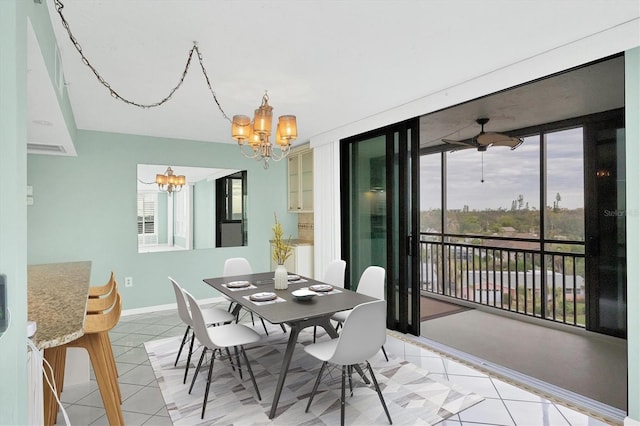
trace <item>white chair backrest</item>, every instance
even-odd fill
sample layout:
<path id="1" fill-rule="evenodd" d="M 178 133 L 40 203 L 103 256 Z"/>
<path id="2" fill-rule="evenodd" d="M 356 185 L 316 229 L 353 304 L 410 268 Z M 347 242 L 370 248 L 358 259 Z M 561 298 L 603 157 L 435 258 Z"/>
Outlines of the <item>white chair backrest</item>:
<path id="1" fill-rule="evenodd" d="M 386 302 L 383 300 L 377 300 L 358 305 L 352 310 L 344 323 L 343 328 L 338 338 L 334 353 L 329 361 L 341 365 L 349 365 L 362 362 L 366 360 L 378 352 L 384 344 L 386 340 Z"/>
<path id="2" fill-rule="evenodd" d="M 186 290 L 181 290 L 188 301 L 192 317 L 192 328 L 198 341 L 205 346 L 211 349 L 215 347 L 209 336 L 203 314 L 199 305 L 195 298 Z"/>
<path id="3" fill-rule="evenodd" d="M 340 259 L 336 259 L 329 263 L 326 268 L 324 277 L 322 281 L 333 286 L 343 288 L 344 286 L 344 282 L 346 266 L 346 262 Z"/>
<path id="4" fill-rule="evenodd" d="M 179 316 L 182 321 L 186 324 L 192 326 L 192 321 L 191 314 L 184 296 L 182 289 L 176 281 L 170 277 L 168 277 L 171 283 L 174 290 L 177 306 Z"/>
<path id="5" fill-rule="evenodd" d="M 367 295 L 381 300 L 385 300 L 385 292 L 384 288 L 385 280 L 385 269 L 378 266 L 368 266 L 363 272 L 361 276 L 356 290 L 358 293 Z"/>
<path id="6" fill-rule="evenodd" d="M 249 262 L 246 258 L 236 257 L 238 258 L 230 258 L 225 261 L 223 269 L 223 276 L 227 277 L 230 276 L 241 275 L 245 275 L 252 274 L 252 270 L 251 266 Z"/>

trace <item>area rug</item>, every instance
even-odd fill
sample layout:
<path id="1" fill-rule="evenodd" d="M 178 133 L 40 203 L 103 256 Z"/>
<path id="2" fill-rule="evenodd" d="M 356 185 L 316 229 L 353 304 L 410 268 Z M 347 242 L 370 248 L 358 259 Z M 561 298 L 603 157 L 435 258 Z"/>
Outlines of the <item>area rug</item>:
<path id="1" fill-rule="evenodd" d="M 201 369 L 192 392 L 187 393 L 195 368 L 191 368 L 186 385 L 182 383 L 184 373 L 186 354 L 182 355 L 177 367 L 173 366 L 181 340 L 179 336 L 144 343 L 146 350 L 173 425 L 211 425 L 215 424 L 236 425 L 261 424 L 290 425 L 332 425 L 340 423 L 340 404 L 341 372 L 339 368 L 330 368 L 325 374 L 309 412 L 304 412 L 321 363 L 304 352 L 303 346 L 312 342 L 312 332 L 304 330 L 300 335 L 280 399 L 276 416 L 272 421 L 268 417 L 288 336 L 274 329 L 269 336 L 246 349 L 262 398 L 259 402 L 247 372 L 241 380 L 237 372 L 232 369 L 228 359 L 215 359 L 211 386 L 204 419 L 200 418 L 208 368 Z M 407 361 L 391 356 L 387 362 L 381 352 L 370 360 L 392 418 L 394 425 L 433 425 L 481 401 L 483 398 L 436 377 L 430 377 L 428 372 Z M 388 421 L 373 386 L 366 385 L 355 372 L 353 396 L 347 392 L 345 424 L 388 425 Z M 192 363 L 196 363 L 201 353 L 199 349 L 193 356 Z"/>

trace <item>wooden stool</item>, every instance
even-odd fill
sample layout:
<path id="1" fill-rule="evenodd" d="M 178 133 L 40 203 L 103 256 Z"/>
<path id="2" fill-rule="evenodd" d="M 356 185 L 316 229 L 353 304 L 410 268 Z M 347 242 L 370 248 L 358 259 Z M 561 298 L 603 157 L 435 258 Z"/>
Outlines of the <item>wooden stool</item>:
<path id="1" fill-rule="evenodd" d="M 113 284 L 116 283 L 115 276 L 113 272 L 111 272 L 110 278 L 108 282 L 101 286 L 93 286 L 89 287 L 89 298 L 96 298 L 101 297 L 109 293 L 113 287 Z"/>
<path id="2" fill-rule="evenodd" d="M 114 304 L 108 312 L 87 315 L 85 322 L 85 334 L 77 340 L 67 343 L 64 347 L 82 347 L 88 351 L 110 425 L 120 425 L 124 424 L 121 408 L 121 395 L 118 382 L 118 376 L 108 333 L 119 321 L 122 305 L 120 294 L 116 291 Z"/>

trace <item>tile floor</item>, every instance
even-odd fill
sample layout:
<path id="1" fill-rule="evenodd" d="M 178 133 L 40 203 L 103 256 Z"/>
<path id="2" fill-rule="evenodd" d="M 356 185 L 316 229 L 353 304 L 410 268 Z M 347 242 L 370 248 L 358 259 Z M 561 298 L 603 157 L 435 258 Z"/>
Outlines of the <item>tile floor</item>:
<path id="1" fill-rule="evenodd" d="M 605 423 L 494 378 L 426 349 L 390 336 L 385 345 L 388 354 L 403 357 L 429 371 L 436 376 L 444 378 L 484 397 L 484 401 L 440 423 L 445 426 L 511 425 L 526 426 L 548 425 L 552 426 L 567 425 L 575 426 L 580 425 L 597 426 Z M 183 334 L 185 329 L 175 310 L 170 310 L 122 317 L 118 325 L 110 333 L 119 373 L 119 379 L 123 400 L 122 409 L 126 425 L 172 425 L 143 344 L 144 342 Z M 108 423 L 94 376 L 91 373 L 91 380 L 87 383 L 65 386 L 61 399 L 72 425 L 107 425 Z M 66 424 L 60 412 L 56 424 L 61 425 Z M 254 328 L 261 333 L 265 333 L 257 321 Z M 226 303 L 221 303 L 219 307 L 226 309 Z"/>

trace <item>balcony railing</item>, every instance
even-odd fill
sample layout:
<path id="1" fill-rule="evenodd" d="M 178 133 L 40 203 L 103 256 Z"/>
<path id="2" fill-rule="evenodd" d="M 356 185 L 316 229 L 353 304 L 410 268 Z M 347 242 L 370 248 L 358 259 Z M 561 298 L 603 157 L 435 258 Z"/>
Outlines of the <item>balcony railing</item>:
<path id="1" fill-rule="evenodd" d="M 533 239 L 512 239 L 505 237 L 469 237 L 432 233 L 421 233 L 420 249 L 421 253 L 420 287 L 422 292 L 439 294 L 462 300 L 530 316 L 581 327 L 585 326 L 584 242 L 564 241 L 560 244 L 545 244 Z"/>

